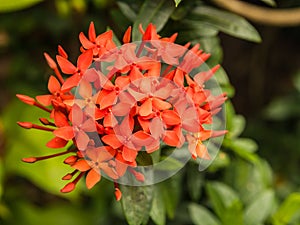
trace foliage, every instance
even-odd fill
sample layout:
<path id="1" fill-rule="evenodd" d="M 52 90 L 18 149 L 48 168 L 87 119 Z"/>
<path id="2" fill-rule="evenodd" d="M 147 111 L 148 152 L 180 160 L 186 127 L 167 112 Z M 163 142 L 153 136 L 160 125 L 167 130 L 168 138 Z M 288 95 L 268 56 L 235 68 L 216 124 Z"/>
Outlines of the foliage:
<path id="1" fill-rule="evenodd" d="M 87 191 L 83 186 L 73 194 L 63 195 L 59 194 L 60 184 L 56 177 L 65 174 L 66 168 L 51 160 L 35 165 L 23 165 L 19 160 L 31 153 L 35 155 L 42 152 L 41 148 L 45 143 L 45 134 L 28 132 L 17 128 L 14 121 L 36 117 L 40 111 L 32 112 L 13 99 L 3 110 L 0 122 L 0 135 L 2 123 L 6 140 L 4 157 L 0 162 L 0 223 L 5 225 L 14 224 L 39 224 L 42 218 L 45 224 L 122 224 L 127 218 L 128 224 L 176 224 L 217 225 L 225 224 L 250 225 L 269 224 L 273 225 L 300 224 L 300 198 L 296 188 L 290 188 L 284 193 L 277 190 L 274 180 L 275 175 L 266 159 L 257 154 L 258 146 L 252 139 L 241 136 L 246 126 L 245 117 L 236 113 L 231 101 L 226 102 L 226 120 L 228 133 L 215 160 L 206 171 L 198 172 L 199 162 L 190 162 L 174 177 L 157 185 L 148 187 L 123 187 L 123 195 L 127 197 L 122 200 L 122 206 L 114 201 L 112 196 L 108 194 L 112 184 L 106 181 L 91 191 Z M 74 41 L 69 38 L 67 33 L 78 34 L 80 29 L 72 19 L 76 18 L 83 19 L 79 26 L 87 27 L 91 19 L 103 31 L 109 27 L 116 31 L 116 36 L 120 37 L 128 25 L 133 24 L 133 38 L 138 39 L 138 25 L 153 22 L 163 35 L 168 35 L 178 31 L 178 42 L 183 43 L 190 42 L 194 44 L 199 42 L 204 49 L 212 55 L 207 64 L 211 66 L 222 62 L 223 54 L 219 36 L 220 32 L 249 41 L 260 42 L 261 38 L 255 28 L 243 18 L 216 8 L 205 1 L 174 1 L 170 0 L 158 1 L 139 1 L 123 0 L 114 2 L 102 0 L 92 1 L 56 1 L 54 12 L 52 3 L 41 3 L 32 8 L 27 9 L 31 17 L 25 12 L 1 15 L 0 25 L 8 34 L 11 39 L 9 45 L 13 46 L 14 62 L 10 70 L 11 76 L 9 86 L 11 92 L 30 92 L 37 87 L 41 90 L 46 88 L 39 81 L 41 76 L 47 73 L 41 69 L 44 65 L 42 57 L 29 58 L 30 53 L 38 54 L 42 51 L 50 49 L 57 40 L 64 40 L 76 53 L 78 45 L 72 48 Z M 299 91 L 299 76 L 295 76 L 295 92 L 273 101 L 267 109 L 266 114 L 270 121 L 299 121 Z M 247 133 L 254 134 L 264 139 L 263 132 L 274 132 L 272 140 L 259 140 L 260 151 L 269 148 L 260 142 L 271 142 L 275 139 L 281 140 L 274 131 L 265 127 L 254 127 L 257 123 L 247 124 Z M 215 74 L 221 87 L 230 97 L 234 97 L 234 90 L 224 69 L 221 69 Z M 291 142 L 293 148 L 299 145 L 299 123 L 294 126 L 295 132 L 289 134 L 283 142 Z M 12 22 L 1 20 L 6 17 L 11 19 L 15 16 L 25 20 L 19 28 L 11 27 Z M 46 34 L 39 33 L 40 38 L 25 39 L 41 27 Z M 295 149 L 294 154 L 289 154 L 292 164 L 296 165 L 295 157 L 299 157 L 299 153 Z M 28 5 L 22 5 L 15 5 L 14 9 L 20 9 Z M 274 1 L 264 0 L 268 4 L 274 6 Z M 9 52 L 3 46 L 0 52 Z M 48 79 L 45 75 L 43 83 Z M 26 45 L 22 51 L 21 45 Z M 270 154 L 264 154 L 269 159 Z M 279 107 L 284 104 L 288 107 Z M 6 10 L 3 5 L 2 12 Z M 282 133 L 287 131 L 282 128 Z"/>

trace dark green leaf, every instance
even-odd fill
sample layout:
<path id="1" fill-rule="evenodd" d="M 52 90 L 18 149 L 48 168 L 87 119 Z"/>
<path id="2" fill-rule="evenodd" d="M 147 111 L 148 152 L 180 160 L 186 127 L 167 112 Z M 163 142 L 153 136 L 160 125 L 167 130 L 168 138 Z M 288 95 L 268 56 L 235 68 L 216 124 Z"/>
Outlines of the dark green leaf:
<path id="1" fill-rule="evenodd" d="M 122 197 L 121 201 L 123 210 L 127 221 L 129 225 L 138 225 L 142 224 L 147 223 L 152 203 L 153 195 L 153 186 L 128 186 L 122 185 L 121 188 L 122 193 Z"/>
<path id="2" fill-rule="evenodd" d="M 201 172 L 198 169 L 198 165 L 196 164 L 192 164 L 192 163 L 188 166 L 187 175 L 187 184 L 189 192 L 190 197 L 195 201 L 199 200 L 199 199 L 201 196 L 202 191 L 202 187 L 204 184 L 204 182 L 203 173 L 199 173 Z"/>
<path id="3" fill-rule="evenodd" d="M 220 221 L 208 210 L 204 207 L 200 205 L 194 203 L 190 203 L 188 207 L 189 208 L 189 212 L 193 223 L 196 225 L 221 225 Z"/>
<path id="4" fill-rule="evenodd" d="M 163 199 L 166 209 L 168 217 L 172 219 L 175 215 L 175 211 L 177 207 L 178 204 L 181 191 L 181 173 L 179 173 L 169 179 L 161 183 L 160 185 L 163 197 Z"/>
<path id="5" fill-rule="evenodd" d="M 19 10 L 24 9 L 28 7 L 30 7 L 43 1 L 44 0 L 19 0 L 15 1 L 9 0 L 1 0 L 0 5 L 0 12 L 6 12 Z"/>
<path id="6" fill-rule="evenodd" d="M 232 13 L 217 9 L 212 7 L 206 6 L 199 6 L 192 11 L 191 16 L 194 20 L 198 20 L 203 22 L 230 35 L 243 39 L 250 41 L 258 42 L 262 41 L 261 40 L 260 36 L 254 27 L 248 22 L 244 18 Z"/>
<path id="7" fill-rule="evenodd" d="M 269 217 L 272 212 L 274 204 L 275 199 L 274 196 L 274 191 L 272 190 L 266 190 L 263 192 L 259 194 L 250 204 L 245 210 L 245 215 L 244 220 L 246 225 L 252 225 L 263 224 L 268 217 Z"/>
<path id="8" fill-rule="evenodd" d="M 165 225 L 166 221 L 166 210 L 165 205 L 163 200 L 163 196 L 160 188 L 157 184 L 154 189 L 154 195 L 152 205 L 150 212 L 150 216 L 153 221 L 154 221 L 156 225 Z"/>
<path id="9" fill-rule="evenodd" d="M 134 22 L 137 16 L 134 10 L 126 3 L 121 1 L 117 1 L 117 5 L 118 5 L 122 13 L 132 22 Z"/>
<path id="10" fill-rule="evenodd" d="M 299 214 L 300 210 L 300 193 L 291 193 L 285 200 L 273 216 L 273 224 L 276 225 L 285 225 L 290 224 L 291 221 L 296 214 Z"/>
<path id="11" fill-rule="evenodd" d="M 222 183 L 218 182 L 211 182 L 206 185 L 206 189 L 210 200 L 214 209 L 214 210 L 221 220 L 223 225 L 242 224 L 243 222 L 243 217 L 242 204 L 237 194 L 228 186 Z"/>
<path id="12" fill-rule="evenodd" d="M 163 28 L 175 8 L 171 1 L 169 0 L 146 0 L 142 6 L 138 15 L 133 25 L 132 38 L 133 41 L 139 41 L 141 36 L 140 32 L 138 28 L 140 24 L 142 25 L 144 29 L 149 23 L 153 23 L 156 27 L 158 32 Z"/>

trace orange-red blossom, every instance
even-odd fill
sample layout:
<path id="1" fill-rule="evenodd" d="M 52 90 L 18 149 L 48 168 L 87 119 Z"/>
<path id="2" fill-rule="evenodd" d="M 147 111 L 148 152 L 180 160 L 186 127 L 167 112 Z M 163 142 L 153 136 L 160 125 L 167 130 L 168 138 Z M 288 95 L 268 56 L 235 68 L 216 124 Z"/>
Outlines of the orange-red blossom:
<path id="1" fill-rule="evenodd" d="M 27 104 L 36 106 L 50 113 L 48 118 L 40 118 L 42 125 L 38 125 L 27 122 L 17 122 L 21 126 L 28 129 L 39 129 L 52 133 L 51 139 L 46 145 L 51 148 L 62 148 L 72 141 L 72 146 L 62 152 L 47 156 L 24 158 L 23 161 L 31 163 L 41 160 L 63 155 L 68 155 L 64 162 L 72 167 L 73 171 L 62 178 L 66 180 L 73 180 L 60 190 L 64 192 L 72 191 L 80 179 L 85 175 L 87 188 L 91 188 L 100 180 L 103 175 L 112 179 L 115 184 L 115 194 L 118 201 L 121 197 L 121 193 L 118 187 L 118 180 L 127 173 L 131 173 L 139 182 L 143 182 L 145 178 L 141 173 L 135 170 L 140 150 L 145 151 L 149 154 L 159 149 L 162 144 L 180 148 L 186 141 L 192 158 L 210 159 L 210 155 L 203 142 L 214 136 L 223 135 L 224 131 L 216 132 L 204 129 L 204 125 L 212 124 L 212 117 L 219 111 L 222 104 L 226 99 L 225 95 L 214 96 L 204 87 L 204 83 L 209 79 L 218 68 L 218 66 L 208 71 L 198 73 L 193 77 L 188 74 L 191 70 L 201 65 L 209 56 L 201 51 L 198 44 L 188 51 L 189 43 L 184 47 L 174 44 L 177 34 L 167 38 L 162 38 L 157 34 L 155 26 L 151 24 L 144 30 L 140 27 L 142 35 L 142 44 L 130 43 L 131 35 L 131 27 L 127 30 L 123 38 L 124 45 L 117 49 L 111 30 L 97 36 L 92 22 L 89 28 L 88 37 L 80 32 L 81 53 L 75 65 L 69 61 L 67 53 L 59 46 L 59 53 L 56 57 L 56 62 L 45 52 L 45 58 L 57 77 L 50 76 L 48 87 L 50 94 L 40 95 L 35 99 L 24 95 L 16 95 L 20 100 Z M 197 60 L 191 60 L 190 56 L 197 56 Z M 73 90 L 78 85 L 78 94 Z M 103 63 L 107 65 L 100 69 Z M 163 64 L 169 65 L 164 68 Z"/>

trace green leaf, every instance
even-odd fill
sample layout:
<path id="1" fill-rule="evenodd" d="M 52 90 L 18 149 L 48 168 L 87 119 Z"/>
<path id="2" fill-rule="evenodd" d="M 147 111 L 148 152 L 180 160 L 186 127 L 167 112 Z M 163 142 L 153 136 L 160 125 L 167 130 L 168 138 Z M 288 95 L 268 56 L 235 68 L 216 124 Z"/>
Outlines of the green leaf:
<path id="1" fill-rule="evenodd" d="M 174 0 L 175 4 L 176 8 L 182 0 Z"/>
<path id="2" fill-rule="evenodd" d="M 195 7 L 193 11 L 191 12 L 191 16 L 194 20 L 198 20 L 203 22 L 221 31 L 233 36 L 250 41 L 256 42 L 260 42 L 261 38 L 259 34 L 253 26 L 242 17 L 235 14 L 207 6 L 198 6 L 200 7 Z"/>
<path id="3" fill-rule="evenodd" d="M 121 1 L 117 1 L 117 5 L 118 5 L 122 13 L 132 22 L 134 22 L 135 21 L 137 16 L 134 10 L 126 3 Z"/>
<path id="4" fill-rule="evenodd" d="M 3 124 L 7 141 L 7 152 L 4 165 L 7 172 L 20 175 L 26 178 L 42 189 L 53 194 L 60 195 L 64 197 L 76 197 L 79 193 L 79 187 L 69 194 L 62 194 L 59 190 L 67 183 L 61 179 L 64 175 L 74 170 L 73 169 L 62 163 L 63 157 L 45 160 L 32 164 L 28 164 L 21 161 L 21 159 L 25 157 L 49 155 L 54 153 L 64 151 L 63 149 L 56 150 L 54 149 L 50 149 L 45 146 L 48 141 L 53 138 L 53 135 L 49 132 L 32 129 L 31 130 L 23 129 L 16 124 L 17 121 L 29 121 L 35 123 L 39 123 L 38 118 L 44 117 L 47 118 L 49 114 L 35 107 L 28 106 L 19 101 L 15 100 L 7 107 L 3 114 Z"/>
<path id="5" fill-rule="evenodd" d="M 219 151 L 217 155 L 210 166 L 208 167 L 208 171 L 211 172 L 215 172 L 223 168 L 228 166 L 230 163 L 230 159 L 229 157 L 225 152 Z"/>
<path id="6" fill-rule="evenodd" d="M 172 4 L 170 0 L 146 0 L 142 6 L 138 15 L 133 25 L 132 38 L 133 41 L 139 41 L 141 38 L 141 34 L 138 28 L 140 24 L 142 25 L 144 29 L 148 24 L 153 23 L 156 27 L 158 32 L 162 29 L 168 20 L 172 13 L 175 8 L 173 4 Z"/>
<path id="7" fill-rule="evenodd" d="M 228 186 L 222 183 L 218 182 L 211 182 L 206 185 L 206 187 L 207 193 L 214 209 L 214 210 L 221 220 L 223 225 L 242 224 L 243 224 L 243 217 L 242 204 L 237 194 Z"/>
<path id="8" fill-rule="evenodd" d="M 196 164 L 192 164 L 192 163 L 188 165 L 187 172 L 187 185 L 190 197 L 195 201 L 199 200 L 200 196 L 201 198 L 202 189 L 204 182 L 203 173 L 200 173 L 198 169 L 198 165 Z"/>
<path id="9" fill-rule="evenodd" d="M 277 5 L 275 1 L 273 0 L 259 0 L 271 6 L 275 7 Z"/>
<path id="10" fill-rule="evenodd" d="M 244 130 L 246 125 L 246 121 L 244 117 L 241 115 L 235 115 L 232 122 L 233 124 L 232 128 L 227 135 L 230 138 L 235 138 L 239 136 Z"/>
<path id="11" fill-rule="evenodd" d="M 299 214 L 300 210 L 300 193 L 293 193 L 289 195 L 281 205 L 273 216 L 273 224 L 276 225 L 284 225 L 289 224 L 295 215 Z"/>
<path id="12" fill-rule="evenodd" d="M 135 225 L 146 224 L 149 218 L 149 215 L 151 207 L 153 196 L 153 186 L 128 186 L 122 185 L 121 188 L 122 193 L 122 197 L 121 201 L 123 210 L 127 221 L 129 225 Z"/>
<path id="13" fill-rule="evenodd" d="M 178 204 L 182 186 L 181 181 L 182 176 L 181 173 L 177 173 L 176 175 L 165 181 L 160 184 L 161 189 L 163 197 L 163 200 L 166 208 L 167 214 L 170 219 L 173 219 L 175 215 L 175 211 L 177 207 Z"/>
<path id="14" fill-rule="evenodd" d="M 223 146 L 233 151 L 242 158 L 243 158 L 248 161 L 251 162 L 255 163 L 258 162 L 259 158 L 254 152 L 256 151 L 258 147 L 256 143 L 251 139 L 247 138 L 237 138 L 239 139 L 228 140 L 230 139 L 225 139 L 223 142 Z"/>
<path id="15" fill-rule="evenodd" d="M 244 220 L 246 225 L 252 225 L 263 224 L 267 218 L 271 215 L 272 212 L 275 199 L 273 190 L 265 190 L 256 197 L 245 210 L 245 215 Z"/>
<path id="16" fill-rule="evenodd" d="M 198 225 L 221 225 L 220 221 L 212 214 L 209 210 L 202 206 L 194 203 L 192 203 L 188 205 L 189 213 L 191 217 L 193 224 Z"/>
<path id="17" fill-rule="evenodd" d="M 162 193 L 160 188 L 157 184 L 154 189 L 154 195 L 152 205 L 150 212 L 150 216 L 153 221 L 154 221 L 156 225 L 165 225 L 166 221 L 166 210 L 165 205 L 163 199 Z"/>
<path id="18" fill-rule="evenodd" d="M 161 157 L 161 161 L 157 164 L 155 166 L 155 170 L 166 171 L 172 171 L 176 170 L 176 171 L 182 168 L 183 168 L 184 164 L 183 163 L 179 161 L 174 158 L 170 157 Z"/>
<path id="19" fill-rule="evenodd" d="M 0 5 L 0 12 L 7 12 L 21 10 L 30 7 L 43 1 L 44 0 L 19 0 L 15 1 L 9 0 L 1 0 Z"/>

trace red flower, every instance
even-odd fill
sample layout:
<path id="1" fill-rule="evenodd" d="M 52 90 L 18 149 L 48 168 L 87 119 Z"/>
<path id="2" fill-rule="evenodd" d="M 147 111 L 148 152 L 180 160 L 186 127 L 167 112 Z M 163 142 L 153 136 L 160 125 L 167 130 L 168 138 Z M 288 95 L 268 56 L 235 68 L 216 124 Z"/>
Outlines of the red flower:
<path id="1" fill-rule="evenodd" d="M 16 95 L 20 100 L 29 105 L 35 106 L 49 113 L 49 118 L 39 118 L 42 125 L 35 124 L 30 122 L 18 122 L 18 125 L 26 129 L 38 129 L 55 135 L 46 145 L 51 148 L 64 148 L 69 142 L 73 143 L 68 149 L 51 155 L 45 156 L 24 158 L 23 161 L 30 163 L 63 155 L 68 155 L 64 162 L 74 170 L 62 177 L 63 180 L 72 180 L 62 188 L 61 192 L 65 193 L 73 191 L 80 179 L 85 178 L 87 189 L 91 188 L 100 181 L 103 175 L 113 180 L 116 199 L 120 200 L 122 195 L 117 183 L 128 174 L 139 182 L 145 182 L 147 178 L 139 169 L 141 157 L 145 154 L 151 154 L 166 145 L 172 148 L 180 148 L 186 142 L 193 159 L 199 157 L 208 160 L 212 158 L 203 142 L 220 135 L 224 135 L 227 131 L 216 131 L 203 129 L 207 125 L 211 126 L 214 121 L 212 117 L 219 112 L 226 98 L 225 94 L 213 95 L 211 91 L 205 87 L 205 83 L 210 79 L 219 67 L 217 66 L 208 71 L 197 72 L 194 77 L 191 73 L 208 59 L 209 55 L 199 50 L 199 44 L 189 50 L 189 43 L 184 46 L 174 44 L 177 34 L 167 38 L 163 38 L 158 35 L 154 25 L 149 24 L 145 31 L 140 27 L 142 38 L 142 43 L 130 43 L 131 37 L 131 27 L 128 28 L 123 37 L 123 45 L 117 48 L 113 40 L 113 34 L 111 30 L 97 36 L 95 30 L 94 24 L 91 22 L 87 36 L 80 32 L 79 38 L 82 45 L 81 52 L 75 65 L 69 61 L 67 53 L 59 46 L 56 62 L 46 53 L 44 54 L 48 64 L 56 76 L 50 76 L 48 84 L 49 94 L 36 96 L 36 99 L 23 95 Z"/>

